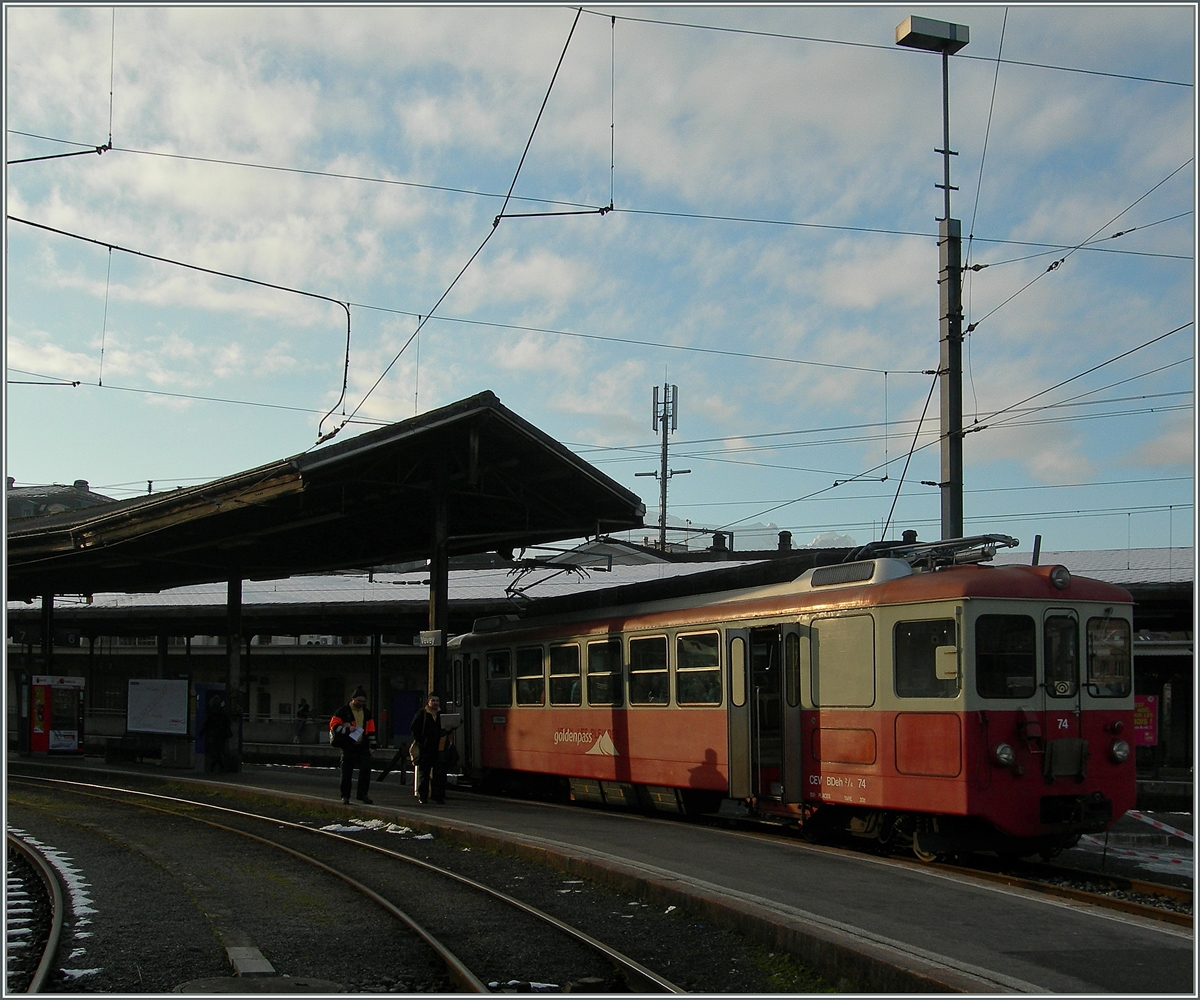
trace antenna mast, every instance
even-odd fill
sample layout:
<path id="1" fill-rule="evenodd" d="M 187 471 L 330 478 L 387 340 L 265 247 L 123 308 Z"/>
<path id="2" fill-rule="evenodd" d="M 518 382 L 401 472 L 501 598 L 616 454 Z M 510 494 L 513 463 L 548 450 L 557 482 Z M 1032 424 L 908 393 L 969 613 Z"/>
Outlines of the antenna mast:
<path id="1" fill-rule="evenodd" d="M 664 383 L 660 401 L 659 386 L 653 388 L 653 402 L 652 429 L 657 432 L 661 428 L 662 438 L 660 471 L 635 473 L 636 476 L 654 476 L 660 483 L 659 546 L 662 552 L 667 552 L 667 483 L 672 476 L 690 473 L 691 469 L 677 470 L 669 470 L 668 463 L 669 434 L 677 429 L 678 413 L 678 386 Z"/>

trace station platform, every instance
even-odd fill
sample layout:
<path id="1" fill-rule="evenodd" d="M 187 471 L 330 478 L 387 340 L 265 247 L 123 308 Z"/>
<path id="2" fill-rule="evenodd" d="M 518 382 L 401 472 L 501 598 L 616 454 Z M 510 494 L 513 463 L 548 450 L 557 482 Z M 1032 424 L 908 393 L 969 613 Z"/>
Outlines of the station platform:
<path id="1" fill-rule="evenodd" d="M 339 816 L 386 819 L 483 848 L 504 850 L 599 880 L 650 901 L 682 906 L 783 948 L 828 977 L 858 992 L 967 992 L 1192 994 L 1194 990 L 1194 936 L 1185 928 L 973 879 L 927 866 L 820 848 L 792 838 L 758 836 L 742 830 L 586 807 L 498 799 L 450 787 L 445 805 L 419 805 L 400 771 L 370 785 L 374 805 L 340 804 L 337 772 L 323 767 L 245 763 L 240 774 L 208 775 L 163 768 L 156 763 L 111 765 L 95 758 L 20 758 L 8 755 L 10 774 L 88 774 L 92 780 L 132 773 L 180 782 L 240 787 L 253 794 L 323 804 Z"/>

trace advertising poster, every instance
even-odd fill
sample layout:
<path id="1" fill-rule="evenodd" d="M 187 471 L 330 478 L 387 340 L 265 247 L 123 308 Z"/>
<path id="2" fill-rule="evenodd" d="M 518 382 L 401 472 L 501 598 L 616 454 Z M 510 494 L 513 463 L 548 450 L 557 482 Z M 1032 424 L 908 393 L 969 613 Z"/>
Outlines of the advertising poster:
<path id="1" fill-rule="evenodd" d="M 1131 743 L 1136 746 L 1153 746 L 1158 744 L 1158 696 L 1152 695 L 1136 695 L 1135 700 L 1133 731 Z"/>

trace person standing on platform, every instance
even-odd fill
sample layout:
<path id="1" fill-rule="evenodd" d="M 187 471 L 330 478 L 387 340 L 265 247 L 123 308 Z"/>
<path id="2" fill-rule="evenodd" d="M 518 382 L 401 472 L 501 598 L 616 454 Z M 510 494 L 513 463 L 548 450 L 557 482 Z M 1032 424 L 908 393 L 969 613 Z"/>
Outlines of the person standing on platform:
<path id="1" fill-rule="evenodd" d="M 224 771 L 223 758 L 228 740 L 232 734 L 232 726 L 228 715 L 224 708 L 220 695 L 214 694 L 209 699 L 204 720 L 196 735 L 204 740 L 205 768 L 206 773 L 219 773 Z"/>
<path id="2" fill-rule="evenodd" d="M 368 796 L 371 767 L 371 747 L 375 740 L 375 723 L 371 712 L 366 707 L 366 693 L 362 686 L 357 686 L 348 704 L 339 709 L 330 719 L 330 742 L 341 749 L 341 801 L 348 805 L 354 770 L 359 769 L 357 800 L 371 805 L 372 801 Z"/>
<path id="3" fill-rule="evenodd" d="M 411 733 L 419 754 L 415 759 L 415 793 L 422 805 L 432 798 L 435 803 L 443 803 L 445 799 L 445 769 L 439 760 L 439 750 L 444 734 L 440 719 L 440 697 L 435 694 L 430 694 L 424 707 L 415 714 L 411 726 Z"/>
<path id="4" fill-rule="evenodd" d="M 293 743 L 297 743 L 301 742 L 301 737 L 310 718 L 311 711 L 306 699 L 302 697 L 295 714 L 295 730 Z"/>

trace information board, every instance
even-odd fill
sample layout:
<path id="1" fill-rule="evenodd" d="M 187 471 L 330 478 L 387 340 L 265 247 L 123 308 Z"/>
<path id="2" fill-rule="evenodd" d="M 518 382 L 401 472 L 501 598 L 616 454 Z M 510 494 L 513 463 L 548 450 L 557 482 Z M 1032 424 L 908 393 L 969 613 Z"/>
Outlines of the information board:
<path id="1" fill-rule="evenodd" d="M 129 679 L 126 731 L 180 735 L 187 735 L 188 730 L 189 694 L 188 680 L 142 679 Z"/>
<path id="2" fill-rule="evenodd" d="M 1153 746 L 1158 744 L 1158 698 L 1154 695 L 1136 695 L 1135 700 L 1135 706 L 1133 723 L 1132 744 L 1139 746 Z"/>

